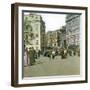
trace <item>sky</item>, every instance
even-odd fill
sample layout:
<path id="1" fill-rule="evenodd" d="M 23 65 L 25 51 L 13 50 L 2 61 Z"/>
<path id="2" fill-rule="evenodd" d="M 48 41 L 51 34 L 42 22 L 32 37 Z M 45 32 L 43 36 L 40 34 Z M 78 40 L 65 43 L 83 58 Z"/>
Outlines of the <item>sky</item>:
<path id="1" fill-rule="evenodd" d="M 45 23 L 46 28 L 46 32 L 51 31 L 53 31 L 59 29 L 64 25 L 65 25 L 65 22 L 66 14 L 58 14 L 44 13 L 37 13 L 37 15 L 41 15 L 42 18 Z M 24 13 L 27 14 L 31 14 L 29 13 Z"/>
<path id="2" fill-rule="evenodd" d="M 46 32 L 49 31 L 53 31 L 59 29 L 64 25 L 65 25 L 65 20 L 66 14 L 41 14 L 42 18 L 45 23 L 46 28 Z"/>

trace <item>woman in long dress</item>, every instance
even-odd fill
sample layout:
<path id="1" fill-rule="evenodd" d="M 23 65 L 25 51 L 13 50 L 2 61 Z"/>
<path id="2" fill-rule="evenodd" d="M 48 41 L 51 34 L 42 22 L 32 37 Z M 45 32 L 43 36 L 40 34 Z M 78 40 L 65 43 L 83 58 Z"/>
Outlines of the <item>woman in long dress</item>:
<path id="1" fill-rule="evenodd" d="M 28 60 L 27 49 L 25 49 L 24 54 L 24 66 L 27 66 L 28 64 Z"/>

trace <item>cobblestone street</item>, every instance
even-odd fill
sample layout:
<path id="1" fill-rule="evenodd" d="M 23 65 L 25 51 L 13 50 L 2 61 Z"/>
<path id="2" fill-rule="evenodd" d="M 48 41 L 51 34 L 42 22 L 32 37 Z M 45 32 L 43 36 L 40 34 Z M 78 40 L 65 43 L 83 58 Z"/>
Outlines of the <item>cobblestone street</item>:
<path id="1" fill-rule="evenodd" d="M 79 75 L 80 73 L 80 57 L 76 56 L 68 56 L 67 59 L 61 59 L 61 57 L 60 56 L 56 56 L 55 59 L 51 59 L 47 57 L 40 56 L 40 58 L 36 59 L 35 65 L 29 66 L 24 67 L 24 77 L 33 77 L 44 76 L 48 76 L 63 75 Z"/>

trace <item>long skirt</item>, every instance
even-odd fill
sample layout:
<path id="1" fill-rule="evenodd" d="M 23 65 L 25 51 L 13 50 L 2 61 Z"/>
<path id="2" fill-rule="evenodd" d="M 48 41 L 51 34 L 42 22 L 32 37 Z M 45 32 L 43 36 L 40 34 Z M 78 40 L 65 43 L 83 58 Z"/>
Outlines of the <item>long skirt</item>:
<path id="1" fill-rule="evenodd" d="M 24 66 L 27 66 L 28 64 L 28 59 L 26 51 L 24 54 Z"/>

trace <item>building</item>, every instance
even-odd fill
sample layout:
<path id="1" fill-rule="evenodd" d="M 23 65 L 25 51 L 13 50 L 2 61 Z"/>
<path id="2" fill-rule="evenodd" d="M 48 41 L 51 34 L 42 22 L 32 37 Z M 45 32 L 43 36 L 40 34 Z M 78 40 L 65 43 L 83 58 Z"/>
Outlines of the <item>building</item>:
<path id="1" fill-rule="evenodd" d="M 70 14 L 69 13 L 66 17 L 66 40 L 68 48 L 70 45 L 79 46 L 80 46 L 80 15 Z"/>
<path id="2" fill-rule="evenodd" d="M 59 47 L 60 45 L 60 34 L 61 34 L 60 30 L 57 30 L 53 31 L 48 31 L 46 37 L 47 35 L 47 47 Z"/>
<path id="3" fill-rule="evenodd" d="M 62 26 L 60 30 L 61 34 L 61 42 L 60 47 L 65 48 L 67 48 L 66 39 L 66 26 Z"/>
<path id="4" fill-rule="evenodd" d="M 45 46 L 45 25 L 44 21 L 43 21 L 41 16 L 34 13 L 29 13 L 31 14 L 24 14 L 24 42 L 26 47 L 33 47 L 36 51 L 36 49 L 43 50 L 44 50 Z"/>

